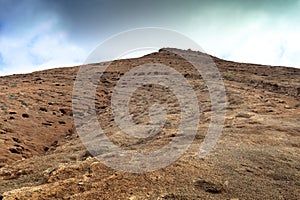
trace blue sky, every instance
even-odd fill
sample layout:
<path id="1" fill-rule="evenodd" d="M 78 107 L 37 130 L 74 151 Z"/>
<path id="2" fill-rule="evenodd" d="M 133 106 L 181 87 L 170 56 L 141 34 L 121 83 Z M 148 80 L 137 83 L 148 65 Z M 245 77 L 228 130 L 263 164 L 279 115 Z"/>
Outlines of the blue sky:
<path id="1" fill-rule="evenodd" d="M 115 0 L 111 1 L 99 0 L 80 1 L 76 0 L 0 0 L 0 75 L 16 73 L 23 73 L 55 67 L 78 65 L 82 63 L 90 52 L 99 44 L 111 36 L 118 33 L 129 29 L 145 27 L 160 27 L 174 30 L 186 35 L 198 43 L 208 53 L 226 59 L 243 62 L 300 67 L 300 11 L 300 0 L 294 0 L 217 0 L 213 1 L 207 0 L 189 0 L 185 1 L 177 0 L 126 0 Z"/>

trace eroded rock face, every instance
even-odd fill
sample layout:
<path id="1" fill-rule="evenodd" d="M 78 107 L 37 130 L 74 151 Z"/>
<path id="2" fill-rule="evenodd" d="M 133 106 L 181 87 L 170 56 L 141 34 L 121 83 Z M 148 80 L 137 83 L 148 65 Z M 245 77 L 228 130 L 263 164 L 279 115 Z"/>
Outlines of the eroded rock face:
<path id="1" fill-rule="evenodd" d="M 114 121 L 110 102 L 114 87 L 127 70 L 146 62 L 155 62 L 170 65 L 185 77 L 193 87 L 198 98 L 201 115 L 199 130 L 191 147 L 181 158 L 167 167 L 153 172 L 138 174 L 113 170 L 91 156 L 93 152 L 88 152 L 77 136 L 72 117 L 72 90 L 78 67 L 47 70 L 30 74 L 6 76 L 0 79 L 0 199 L 203 199 L 300 199 L 300 177 L 299 173 L 300 147 L 300 70 L 292 68 L 264 66 L 224 61 L 217 58 L 213 58 L 221 73 L 225 84 L 228 104 L 225 124 L 223 134 L 213 152 L 203 159 L 198 158 L 199 144 L 203 142 L 211 115 L 211 108 L 208 90 L 200 75 L 179 57 L 164 50 L 136 59 L 129 59 L 114 61 L 101 79 L 96 95 L 96 107 L 99 123 L 111 140 L 124 149 L 135 151 L 140 149 L 151 151 L 169 143 L 176 134 L 178 126 L 180 108 L 177 99 L 168 88 L 155 85 L 146 85 L 136 90 L 131 102 L 130 110 L 134 123 L 145 124 L 149 122 L 148 109 L 154 102 L 166 105 L 167 120 L 162 131 L 154 137 L 138 139 L 131 138 L 118 129 Z M 191 57 L 199 54 L 190 51 Z"/>

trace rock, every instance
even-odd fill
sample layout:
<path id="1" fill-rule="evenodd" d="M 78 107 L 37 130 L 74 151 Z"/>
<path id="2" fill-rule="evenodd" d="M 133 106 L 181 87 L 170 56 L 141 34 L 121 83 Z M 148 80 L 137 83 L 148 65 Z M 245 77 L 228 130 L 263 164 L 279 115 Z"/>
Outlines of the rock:
<path id="1" fill-rule="evenodd" d="M 37 81 L 41 81 L 43 79 L 41 77 L 37 77 L 33 80 Z"/>
<path id="2" fill-rule="evenodd" d="M 251 118 L 253 115 L 246 113 L 239 113 L 235 116 L 238 118 Z"/>
<path id="3" fill-rule="evenodd" d="M 43 112 L 47 112 L 47 109 L 43 107 L 42 106 L 39 110 Z"/>
<path id="4" fill-rule="evenodd" d="M 17 138 L 13 137 L 13 139 L 12 137 L 13 141 L 17 142 L 15 143 L 20 143 L 21 142 L 19 138 Z"/>
<path id="5" fill-rule="evenodd" d="M 16 154 L 20 154 L 21 153 L 18 149 L 14 148 L 10 148 L 9 151 L 12 153 Z"/>
<path id="6" fill-rule="evenodd" d="M 210 182 L 212 181 L 208 181 L 201 179 L 200 179 L 196 181 L 195 180 L 194 184 L 196 188 L 202 189 L 207 192 L 212 193 L 220 193 L 224 191 L 224 189 L 222 185 L 223 184 L 216 183 Z"/>
<path id="7" fill-rule="evenodd" d="M 292 108 L 288 105 L 285 105 L 284 108 L 286 109 L 290 109 Z"/>
<path id="8" fill-rule="evenodd" d="M 52 126 L 52 123 L 48 122 L 43 122 L 42 125 L 47 126 Z"/>
<path id="9" fill-rule="evenodd" d="M 23 116 L 21 117 L 25 118 L 29 118 L 29 115 L 26 113 L 25 113 L 21 115 Z"/>

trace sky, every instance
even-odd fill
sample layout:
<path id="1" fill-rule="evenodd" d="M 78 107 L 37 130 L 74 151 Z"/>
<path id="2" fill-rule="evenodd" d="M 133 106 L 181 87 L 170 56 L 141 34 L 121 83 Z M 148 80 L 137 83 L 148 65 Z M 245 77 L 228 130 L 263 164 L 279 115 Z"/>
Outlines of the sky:
<path id="1" fill-rule="evenodd" d="M 71 66 L 82 64 L 91 51 L 108 38 L 114 35 L 127 30 L 146 27 L 157 27 L 169 29 L 182 33 L 196 42 L 208 53 L 226 60 L 272 65 L 280 65 L 300 68 L 300 0 L 184 0 L 69 0 L 0 0 L 0 75 L 19 73 L 24 73 L 56 67 Z"/>

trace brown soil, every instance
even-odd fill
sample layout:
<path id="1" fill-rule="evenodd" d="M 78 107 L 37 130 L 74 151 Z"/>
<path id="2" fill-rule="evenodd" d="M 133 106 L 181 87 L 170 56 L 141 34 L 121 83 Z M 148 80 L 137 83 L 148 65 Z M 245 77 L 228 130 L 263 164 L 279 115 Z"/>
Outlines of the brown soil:
<path id="1" fill-rule="evenodd" d="M 177 127 L 179 106 L 171 92 L 162 87 L 145 86 L 137 90 L 130 109 L 135 123 L 147 123 L 147 108 L 154 99 L 161 103 L 170 104 L 168 112 L 169 123 L 154 140 L 134 141 L 127 138 L 116 126 L 112 118 L 110 103 L 113 88 L 121 76 L 132 67 L 149 62 L 155 62 L 170 65 L 184 75 L 193 86 L 199 99 L 202 119 L 195 140 L 188 151 L 177 161 L 165 168 L 152 172 L 137 174 L 111 169 L 92 157 L 79 140 L 73 124 L 72 101 L 73 84 L 79 67 L 53 69 L 29 74 L 6 76 L 0 79 L 0 199 L 167 199 L 296 199 L 300 198 L 300 69 L 284 67 L 265 66 L 227 61 L 212 57 L 221 72 L 225 84 L 228 103 L 225 125 L 222 136 L 213 151 L 203 159 L 198 158 L 199 145 L 203 140 L 210 121 L 211 112 L 207 89 L 200 75 L 184 60 L 164 50 L 140 58 L 119 60 L 112 63 L 101 80 L 102 84 L 97 89 L 97 102 L 96 106 L 99 122 L 111 139 L 121 147 L 128 148 L 133 145 L 134 149 L 141 148 L 155 149 L 171 140 Z M 202 54 L 190 51 L 191 56 L 202 56 Z"/>

